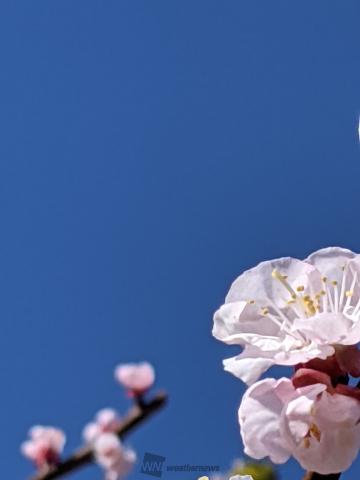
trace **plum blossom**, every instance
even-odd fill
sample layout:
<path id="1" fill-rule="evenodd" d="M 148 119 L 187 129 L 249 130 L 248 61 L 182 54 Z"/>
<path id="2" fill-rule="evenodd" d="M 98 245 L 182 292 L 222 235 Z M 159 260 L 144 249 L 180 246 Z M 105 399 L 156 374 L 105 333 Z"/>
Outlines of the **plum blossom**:
<path id="1" fill-rule="evenodd" d="M 155 378 L 155 372 L 153 366 L 147 362 L 142 362 L 137 364 L 133 363 L 119 365 L 115 370 L 115 377 L 120 384 L 125 388 L 130 396 L 141 396 L 153 385 Z"/>
<path id="2" fill-rule="evenodd" d="M 295 387 L 290 379 L 282 378 L 278 380 L 272 379 L 264 379 L 249 387 L 242 400 L 239 410 L 239 419 L 241 434 L 245 448 L 245 453 L 257 460 L 268 456 L 273 463 L 285 463 L 291 455 L 299 462 L 304 469 L 325 475 L 342 472 L 349 468 L 356 457 L 360 447 L 360 402 L 352 397 L 328 391 L 327 385 L 320 383 L 298 388 Z"/>
<path id="3" fill-rule="evenodd" d="M 337 367 L 342 371 L 360 377 L 360 353 L 356 347 L 360 339 L 360 256 L 346 249 L 335 247 L 318 250 L 303 261 L 289 257 L 263 262 L 239 276 L 232 285 L 226 297 L 225 302 L 214 315 L 213 335 L 218 339 L 228 344 L 236 344 L 243 347 L 241 354 L 224 360 L 224 368 L 250 385 L 257 380 L 272 365 L 289 365 L 305 364 L 314 359 L 324 360 L 335 355 Z"/>
<path id="4" fill-rule="evenodd" d="M 124 447 L 118 437 L 112 433 L 104 433 L 95 439 L 94 444 L 94 454 L 97 464 L 103 468 L 105 472 L 105 480 L 120 480 L 130 472 L 136 461 L 136 453 L 131 449 L 127 447 Z"/>
<path id="5" fill-rule="evenodd" d="M 83 437 L 86 443 L 91 443 L 103 433 L 108 432 L 112 433 L 116 431 L 120 427 L 121 423 L 121 419 L 115 410 L 108 408 L 106 408 L 101 410 L 96 414 L 94 422 L 88 423 L 84 428 L 83 433 Z"/>
<path id="6" fill-rule="evenodd" d="M 35 426 L 30 429 L 29 434 L 30 439 L 22 443 L 21 447 L 21 451 L 24 456 L 33 461 L 37 468 L 41 469 L 41 468 L 58 464 L 60 461 L 60 456 L 64 447 L 66 439 L 65 434 L 60 430 L 53 427 L 39 426 Z"/>

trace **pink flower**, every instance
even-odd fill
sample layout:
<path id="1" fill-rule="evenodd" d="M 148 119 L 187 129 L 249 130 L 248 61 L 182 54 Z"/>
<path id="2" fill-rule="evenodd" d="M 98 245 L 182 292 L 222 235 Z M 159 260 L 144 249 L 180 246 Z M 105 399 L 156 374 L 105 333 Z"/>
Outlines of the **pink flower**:
<path id="1" fill-rule="evenodd" d="M 128 474 L 136 462 L 136 454 L 132 449 L 124 447 L 119 439 L 115 434 L 109 433 L 103 433 L 94 441 L 94 454 L 96 461 L 105 471 L 105 480 L 119 480 Z"/>
<path id="2" fill-rule="evenodd" d="M 109 408 L 100 410 L 95 417 L 95 421 L 90 423 L 86 425 L 83 431 L 83 437 L 86 443 L 90 443 L 92 442 L 103 433 L 108 432 L 114 432 L 119 428 L 121 424 L 121 420 L 116 411 Z"/>
<path id="3" fill-rule="evenodd" d="M 60 456 L 64 447 L 66 439 L 65 435 L 61 430 L 51 427 L 35 426 L 30 429 L 29 434 L 30 439 L 21 445 L 21 451 L 23 455 L 35 463 L 35 464 L 39 469 L 45 466 L 57 465 L 60 461 Z"/>
<path id="4" fill-rule="evenodd" d="M 127 390 L 130 396 L 139 396 L 143 394 L 153 385 L 155 378 L 155 372 L 153 366 L 147 362 L 144 362 L 136 364 L 135 363 L 119 365 L 115 370 L 115 377 L 120 384 L 124 386 Z"/>
<path id="5" fill-rule="evenodd" d="M 242 437 L 246 453 L 257 460 L 268 456 L 273 463 L 285 463 L 291 455 L 299 462 L 304 469 L 317 472 L 324 475 L 341 472 L 348 469 L 357 456 L 360 446 L 360 402 L 353 397 L 327 391 L 327 385 L 317 383 L 303 387 L 295 388 L 291 380 L 284 378 L 278 380 L 272 379 L 265 379 L 254 384 L 246 392 L 242 400 L 239 410 L 239 419 Z"/>

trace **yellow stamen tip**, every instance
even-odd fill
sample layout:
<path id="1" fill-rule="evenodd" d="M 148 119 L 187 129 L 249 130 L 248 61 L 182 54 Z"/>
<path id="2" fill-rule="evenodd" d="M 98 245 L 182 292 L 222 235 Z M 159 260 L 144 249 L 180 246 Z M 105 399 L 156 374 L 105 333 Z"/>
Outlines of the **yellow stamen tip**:
<path id="1" fill-rule="evenodd" d="M 275 269 L 272 272 L 272 277 L 276 279 L 283 279 L 283 278 L 279 271 Z"/>
<path id="2" fill-rule="evenodd" d="M 316 424 L 312 424 L 309 431 L 312 436 L 318 441 L 320 441 L 321 436 L 321 432 Z"/>
<path id="3" fill-rule="evenodd" d="M 305 437 L 303 441 L 304 445 L 304 446 L 307 450 L 310 446 L 310 439 L 307 437 Z"/>

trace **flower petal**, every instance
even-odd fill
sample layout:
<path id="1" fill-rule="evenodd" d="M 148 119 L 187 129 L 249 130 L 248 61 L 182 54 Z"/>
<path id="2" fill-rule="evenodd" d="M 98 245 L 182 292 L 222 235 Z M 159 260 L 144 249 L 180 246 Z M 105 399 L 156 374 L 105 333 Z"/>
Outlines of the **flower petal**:
<path id="1" fill-rule="evenodd" d="M 293 330 L 299 330 L 307 335 L 306 337 L 319 344 L 331 344 L 342 343 L 347 337 L 352 327 L 353 322 L 341 313 L 332 313 L 326 312 L 307 318 L 299 318 L 294 321 L 293 326 Z"/>
<path id="2" fill-rule="evenodd" d="M 304 288 L 306 287 L 310 277 L 313 273 L 317 274 L 316 270 L 312 265 L 297 259 L 289 257 L 285 257 L 277 259 L 263 262 L 251 269 L 246 271 L 235 280 L 232 285 L 226 298 L 226 303 L 238 301 L 266 301 L 271 300 L 277 305 L 281 307 L 285 305 L 287 300 L 291 298 L 290 294 L 281 282 L 273 278 L 273 272 L 276 271 L 281 275 L 286 277 L 287 283 L 293 288 L 297 288 L 299 280 L 305 284 Z"/>
<path id="3" fill-rule="evenodd" d="M 327 247 L 314 252 L 304 260 L 304 261 L 309 263 L 316 267 L 323 276 L 327 276 L 333 280 L 339 280 L 339 275 L 342 275 L 342 268 L 351 260 L 355 259 L 358 256 L 353 252 L 351 250 L 339 247 Z"/>
<path id="4" fill-rule="evenodd" d="M 258 349 L 254 349 L 250 346 L 246 346 L 242 353 L 240 355 L 223 360 L 224 369 L 243 381 L 248 385 L 250 385 L 257 381 L 264 372 L 274 365 L 274 360 L 270 358 L 260 357 Z"/>
<path id="5" fill-rule="evenodd" d="M 285 441 L 280 432 L 280 418 L 282 410 L 284 406 L 284 402 L 294 394 L 295 390 L 290 380 L 284 378 L 277 381 L 273 379 L 266 379 L 258 382 L 248 389 L 243 398 L 239 410 L 239 420 L 243 442 L 245 447 L 245 453 L 256 459 L 260 459 L 268 456 L 275 463 L 283 463 L 287 461 L 291 454 Z"/>

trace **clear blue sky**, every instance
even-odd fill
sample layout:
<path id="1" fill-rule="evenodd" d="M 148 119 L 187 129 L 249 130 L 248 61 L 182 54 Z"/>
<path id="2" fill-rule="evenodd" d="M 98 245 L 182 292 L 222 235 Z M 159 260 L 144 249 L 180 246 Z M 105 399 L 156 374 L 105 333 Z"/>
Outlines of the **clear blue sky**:
<path id="1" fill-rule="evenodd" d="M 168 463 L 213 463 L 226 468 L 242 451 L 236 418 L 243 385 L 221 369 L 221 359 L 234 353 L 211 338 L 212 313 L 220 304 L 232 279 L 241 271 L 263 259 L 284 255 L 303 256 L 324 245 L 342 245 L 360 251 L 359 205 L 360 201 L 360 151 L 356 134 L 360 100 L 360 5 L 358 1 L 181 0 L 2 0 L 0 8 L 0 325 L 1 430 L 0 477 L 24 480 L 32 469 L 17 451 L 32 423 L 61 425 L 69 435 L 68 453 L 79 443 L 82 426 L 103 406 L 116 406 L 123 411 L 127 404 L 112 378 L 113 367 L 120 361 L 148 359 L 158 367 L 158 386 L 167 388 L 172 398 L 168 408 L 129 438 L 141 457 L 147 450 L 167 457 Z M 293 462 L 280 469 L 284 478 L 301 478 L 300 469 Z M 91 480 L 101 478 L 97 469 L 90 469 L 72 478 Z M 359 461 L 345 479 L 359 478 Z M 176 473 L 171 477 L 179 480 L 196 476 Z M 144 477 L 136 471 L 131 478 Z"/>

